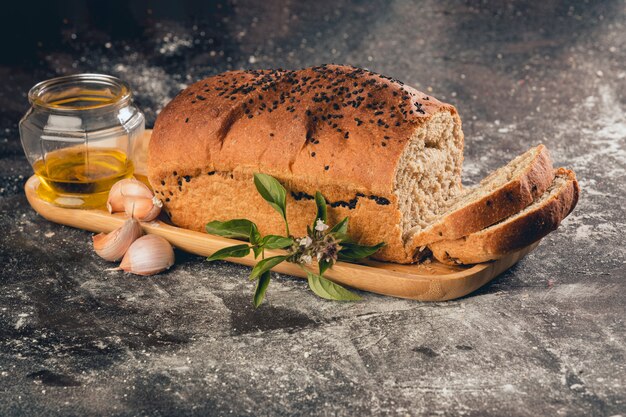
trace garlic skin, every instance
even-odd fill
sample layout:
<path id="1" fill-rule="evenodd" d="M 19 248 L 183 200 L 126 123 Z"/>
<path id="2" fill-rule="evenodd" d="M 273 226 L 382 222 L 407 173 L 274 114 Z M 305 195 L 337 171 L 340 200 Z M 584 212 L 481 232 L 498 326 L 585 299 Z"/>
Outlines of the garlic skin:
<path id="1" fill-rule="evenodd" d="M 128 249 L 122 260 L 120 266 L 115 270 L 123 270 L 134 274 L 146 276 L 156 274 L 170 268 L 174 263 L 174 252 L 170 243 L 165 239 L 159 236 L 150 234 L 137 239 Z"/>
<path id="2" fill-rule="evenodd" d="M 114 184 L 109 192 L 108 198 L 106 206 L 110 213 L 125 211 L 126 204 L 125 201 L 129 198 L 144 198 L 151 199 L 155 196 L 150 189 L 144 183 L 133 178 L 130 178 L 121 180 Z"/>
<path id="3" fill-rule="evenodd" d="M 105 260 L 112 261 L 117 261 L 123 258 L 124 255 L 133 242 L 142 236 L 143 232 L 138 221 L 134 219 L 129 219 L 119 228 L 107 234 L 103 233 L 93 236 L 93 246 L 96 253 Z"/>
<path id="4" fill-rule="evenodd" d="M 127 215 L 140 221 L 146 222 L 154 220 L 160 213 L 163 204 L 155 195 L 151 198 L 134 198 L 126 197 L 124 200 L 124 210 Z"/>

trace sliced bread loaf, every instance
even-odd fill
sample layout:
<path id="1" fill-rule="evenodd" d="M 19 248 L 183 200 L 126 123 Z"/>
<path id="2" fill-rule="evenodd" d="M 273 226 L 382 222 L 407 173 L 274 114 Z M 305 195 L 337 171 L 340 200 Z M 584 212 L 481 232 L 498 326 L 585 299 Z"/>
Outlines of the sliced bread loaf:
<path id="1" fill-rule="evenodd" d="M 350 216 L 350 237 L 362 244 L 387 243 L 374 257 L 381 260 L 405 263 L 413 262 L 414 247 L 406 246 L 405 237 L 408 230 L 437 215 L 441 206 L 460 193 L 463 140 L 460 118 L 455 108 L 393 79 L 354 67 L 324 65 L 295 71 L 275 70 L 232 71 L 202 80 L 185 89 L 162 110 L 157 118 L 148 151 L 148 178 L 175 225 L 194 230 L 203 230 L 208 221 L 246 218 L 255 222 L 262 234 L 279 234 L 285 231 L 282 217 L 265 202 L 254 188 L 253 173 L 264 173 L 274 176 L 287 190 L 287 215 L 291 232 L 296 236 L 303 236 L 317 210 L 313 197 L 318 189 L 329 202 L 328 222 L 334 224 Z"/>
<path id="2" fill-rule="evenodd" d="M 443 209 L 433 222 L 427 225 L 419 224 L 409 231 L 407 241 L 412 243 L 408 246 L 419 248 L 431 243 L 443 240 L 453 240 L 481 230 L 518 212 L 529 205 L 546 191 L 554 179 L 554 172 L 547 148 L 543 145 L 539 145 L 518 156 L 509 163 L 493 172 L 481 181 L 479 185 L 469 189 L 449 203 L 448 207 Z"/>
<path id="3" fill-rule="evenodd" d="M 563 168 L 559 168 L 550 187 L 535 202 L 518 213 L 494 225 L 456 240 L 446 240 L 433 243 L 428 245 L 435 258 L 444 263 L 453 264 L 472 264 L 497 259 L 513 251 L 524 247 L 542 238 L 557 228 L 560 223 L 575 207 L 579 197 L 579 187 L 574 172 Z"/>

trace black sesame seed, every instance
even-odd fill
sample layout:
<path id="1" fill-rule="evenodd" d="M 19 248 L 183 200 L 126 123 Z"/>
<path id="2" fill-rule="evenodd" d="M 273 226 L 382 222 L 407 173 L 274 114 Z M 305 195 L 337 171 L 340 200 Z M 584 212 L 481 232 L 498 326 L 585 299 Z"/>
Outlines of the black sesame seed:
<path id="1" fill-rule="evenodd" d="M 163 186 L 165 185 L 165 181 L 163 179 L 161 182 L 162 187 Z"/>
<path id="2" fill-rule="evenodd" d="M 327 171 L 328 171 L 330 167 L 327 165 L 323 167 L 325 168 L 324 169 Z"/>
<path id="3" fill-rule="evenodd" d="M 315 157 L 316 156 L 316 152 L 312 152 L 311 155 L 311 157 Z"/>
<path id="4" fill-rule="evenodd" d="M 291 194 L 293 198 L 297 201 L 304 199 L 307 200 L 313 200 L 314 198 L 313 196 L 308 194 L 304 192 L 300 192 L 294 193 L 296 192 L 291 191 Z"/>
<path id="5" fill-rule="evenodd" d="M 173 171 L 173 176 L 177 176 L 177 171 Z"/>
<path id="6" fill-rule="evenodd" d="M 191 176 L 187 176 L 189 175 L 182 177 L 184 178 L 186 182 L 190 182 Z"/>

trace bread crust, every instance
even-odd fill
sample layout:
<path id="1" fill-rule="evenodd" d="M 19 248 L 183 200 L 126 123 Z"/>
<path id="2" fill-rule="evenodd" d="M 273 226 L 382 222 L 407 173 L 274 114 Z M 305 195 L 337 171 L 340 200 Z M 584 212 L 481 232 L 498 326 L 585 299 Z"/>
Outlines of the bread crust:
<path id="1" fill-rule="evenodd" d="M 573 210 L 577 203 L 580 191 L 574 172 L 560 167 L 556 172 L 556 176 L 566 176 L 567 182 L 560 191 L 524 215 L 512 221 L 493 226 L 479 232 L 454 240 L 446 240 L 433 243 L 428 246 L 437 260 L 449 264 L 473 264 L 498 259 L 510 252 L 520 249 L 537 241 L 556 229 L 564 218 Z"/>
<path id="2" fill-rule="evenodd" d="M 536 154 L 522 173 L 505 184 L 487 195 L 448 214 L 443 222 L 435 225 L 428 230 L 413 236 L 411 246 L 419 248 L 432 243 L 444 240 L 454 240 L 479 231 L 496 223 L 518 212 L 528 206 L 548 189 L 554 178 L 554 170 L 548 149 L 541 143 L 537 148 Z"/>
<path id="3" fill-rule="evenodd" d="M 331 223 L 347 216 L 351 217 L 350 235 L 362 244 L 374 244 L 384 240 L 387 245 L 375 255 L 377 259 L 405 263 L 413 262 L 413 249 L 405 246 L 400 226 L 401 214 L 394 188 L 394 182 L 399 159 L 414 134 L 438 112 L 449 112 L 457 125 L 461 123 L 455 108 L 390 78 L 353 67 L 327 65 L 296 71 L 270 70 L 228 72 L 198 82 L 185 89 L 166 106 L 158 116 L 148 149 L 148 178 L 174 223 L 185 228 L 202 231 L 208 221 L 245 217 L 255 221 L 263 234 L 285 233 L 280 217 L 257 195 L 252 179 L 253 173 L 262 172 L 276 177 L 288 190 L 287 209 L 291 232 L 295 235 L 305 235 L 307 225 L 314 216 L 315 205 L 311 198 L 317 189 L 328 199 Z"/>

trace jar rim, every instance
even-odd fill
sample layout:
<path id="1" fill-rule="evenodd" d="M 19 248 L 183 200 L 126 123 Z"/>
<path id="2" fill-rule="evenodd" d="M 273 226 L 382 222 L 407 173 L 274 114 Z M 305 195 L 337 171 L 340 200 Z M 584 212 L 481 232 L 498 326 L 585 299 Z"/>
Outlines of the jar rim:
<path id="1" fill-rule="evenodd" d="M 58 77 L 39 82 L 29 90 L 28 99 L 31 105 L 47 109 L 61 111 L 81 111 L 99 109 L 127 103 L 132 98 L 132 92 L 128 83 L 116 77 L 110 75 L 93 73 L 83 73 Z M 82 84 L 85 87 L 92 86 L 102 87 L 106 94 L 96 94 L 98 97 L 94 100 L 92 97 L 93 103 L 86 105 L 77 106 L 70 103 L 83 98 L 77 96 L 73 99 L 52 101 L 50 96 L 55 92 L 58 94 L 64 91 L 69 91 L 73 88 L 80 88 Z M 86 90 L 94 93 L 96 90 Z"/>

